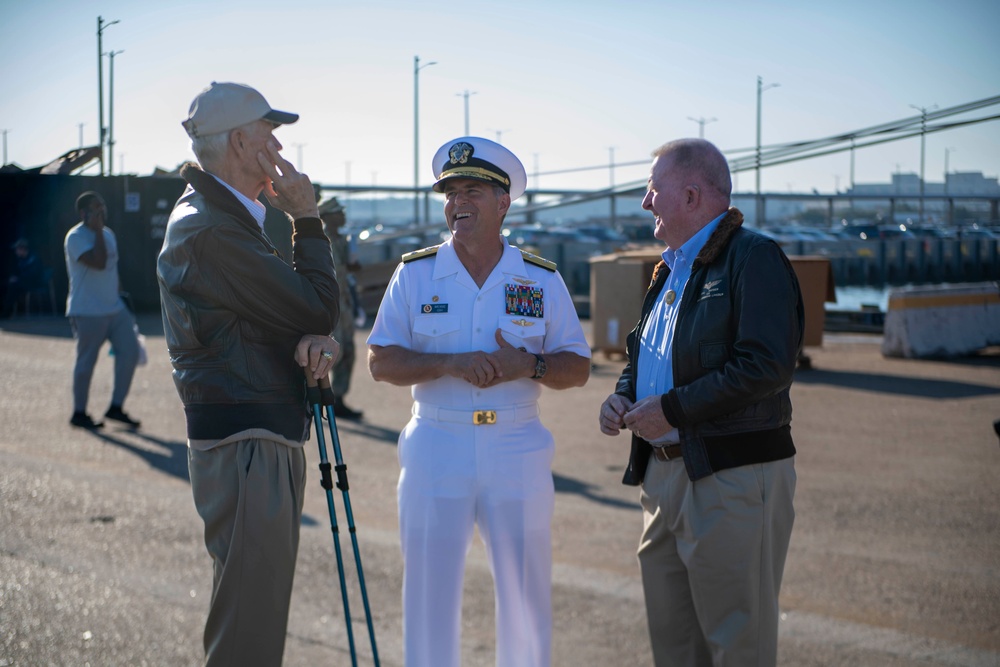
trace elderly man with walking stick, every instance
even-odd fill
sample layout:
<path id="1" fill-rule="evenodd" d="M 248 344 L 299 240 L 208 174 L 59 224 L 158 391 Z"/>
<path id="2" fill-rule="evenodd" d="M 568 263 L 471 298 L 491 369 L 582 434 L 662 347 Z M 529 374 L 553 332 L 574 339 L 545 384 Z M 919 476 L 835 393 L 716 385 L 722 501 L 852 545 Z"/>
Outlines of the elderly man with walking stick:
<path id="1" fill-rule="evenodd" d="M 310 429 L 303 369 L 315 379 L 327 377 L 340 348 L 331 335 L 339 314 L 339 292 L 328 238 L 323 233 L 312 183 L 280 155 L 281 145 L 271 132 L 280 125 L 296 122 L 297 114 L 273 110 L 258 91 L 236 83 L 214 83 L 195 98 L 184 124 L 200 166 L 186 165 L 181 174 L 189 184 L 171 214 L 157 268 L 166 341 L 172 361 L 174 380 L 186 413 L 190 480 L 197 510 L 204 521 L 204 539 L 214 564 L 213 594 L 204 634 L 206 665 L 281 665 L 299 536 L 305 478 L 303 445 Z M 282 259 L 262 228 L 266 209 L 257 199 L 263 191 L 270 202 L 293 217 L 293 254 L 291 266 Z"/>

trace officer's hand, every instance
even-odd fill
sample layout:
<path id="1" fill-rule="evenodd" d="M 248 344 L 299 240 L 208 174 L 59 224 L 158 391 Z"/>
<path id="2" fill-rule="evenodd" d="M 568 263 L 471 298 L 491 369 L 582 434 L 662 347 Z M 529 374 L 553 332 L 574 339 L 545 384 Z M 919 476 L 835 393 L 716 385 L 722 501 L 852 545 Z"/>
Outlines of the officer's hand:
<path id="1" fill-rule="evenodd" d="M 449 359 L 449 375 L 459 378 L 478 387 L 485 387 L 491 384 L 501 373 L 501 369 L 499 363 L 494 356 L 481 351 L 470 352 L 452 355 Z"/>
<path id="2" fill-rule="evenodd" d="M 534 355 L 516 347 L 506 341 L 500 328 L 495 330 L 495 339 L 500 349 L 491 354 L 492 358 L 499 364 L 500 372 L 488 386 L 492 386 L 504 382 L 533 376 L 536 360 Z"/>
<path id="3" fill-rule="evenodd" d="M 333 337 L 307 334 L 300 339 L 294 354 L 294 359 L 300 367 L 309 369 L 312 373 L 314 379 L 318 380 L 326 376 L 332 368 L 340 353 L 340 345 Z"/>
<path id="4" fill-rule="evenodd" d="M 308 176 L 300 173 L 279 153 L 273 140 L 269 140 L 266 145 L 266 153 L 258 152 L 257 157 L 258 163 L 270 179 L 265 188 L 265 194 L 272 205 L 288 213 L 296 220 L 305 217 L 319 217 L 314 189 Z"/>
<path id="5" fill-rule="evenodd" d="M 625 397 L 618 394 L 611 394 L 604 402 L 601 407 L 599 415 L 599 423 L 602 433 L 613 436 L 618 435 L 625 424 L 624 420 L 624 416 L 633 405 L 632 401 Z"/>

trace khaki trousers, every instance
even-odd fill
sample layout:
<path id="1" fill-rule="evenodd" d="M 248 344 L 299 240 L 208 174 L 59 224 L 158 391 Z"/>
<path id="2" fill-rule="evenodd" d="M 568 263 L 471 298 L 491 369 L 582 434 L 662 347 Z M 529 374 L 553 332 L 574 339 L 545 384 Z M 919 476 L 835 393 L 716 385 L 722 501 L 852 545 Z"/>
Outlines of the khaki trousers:
<path id="1" fill-rule="evenodd" d="M 694 482 L 688 478 L 682 458 L 662 462 L 652 456 L 642 485 L 641 500 L 645 524 L 638 551 L 654 660 L 657 667 L 672 665 L 715 667 L 775 666 L 777 658 L 778 596 L 794 518 L 793 501 L 796 478 L 793 458 L 725 470 Z"/>
<path id="2" fill-rule="evenodd" d="M 189 474 L 196 508 L 205 525 L 205 542 L 214 564 L 213 592 L 204 634 L 205 665 L 213 667 L 227 665 L 278 666 L 282 660 L 299 537 L 305 479 L 305 458 L 302 449 L 289 447 L 269 440 L 249 439 L 203 451 L 189 449 Z"/>

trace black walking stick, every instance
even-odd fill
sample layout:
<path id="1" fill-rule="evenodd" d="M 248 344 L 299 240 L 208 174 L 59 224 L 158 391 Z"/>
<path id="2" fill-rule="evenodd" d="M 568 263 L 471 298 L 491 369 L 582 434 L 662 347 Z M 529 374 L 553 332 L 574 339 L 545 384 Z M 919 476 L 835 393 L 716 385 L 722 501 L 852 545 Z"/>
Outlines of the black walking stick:
<path id="1" fill-rule="evenodd" d="M 380 667 L 372 617 L 370 609 L 350 499 L 346 465 L 343 461 L 333 408 L 334 398 L 328 378 L 322 378 L 318 383 L 306 369 L 307 397 L 312 409 L 320 457 L 321 485 L 325 489 L 332 530 L 352 663 L 356 667 L 357 661 L 340 541 L 332 490 L 331 465 L 328 461 L 323 427 L 321 406 L 325 407 L 334 455 L 337 478 L 336 486 L 341 490 L 349 529 L 372 648 L 375 667 Z"/>

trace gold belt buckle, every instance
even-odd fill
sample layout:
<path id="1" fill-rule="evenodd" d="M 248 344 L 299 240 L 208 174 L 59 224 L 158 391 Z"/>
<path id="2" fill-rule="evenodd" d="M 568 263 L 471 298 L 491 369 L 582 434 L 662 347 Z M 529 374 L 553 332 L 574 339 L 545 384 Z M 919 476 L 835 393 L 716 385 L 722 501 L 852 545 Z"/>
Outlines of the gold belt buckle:
<path id="1" fill-rule="evenodd" d="M 478 410 L 473 412 L 473 425 L 491 425 L 496 423 L 496 412 L 493 410 Z"/>

